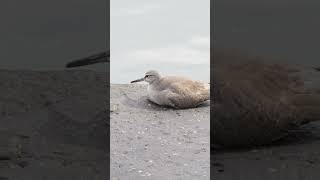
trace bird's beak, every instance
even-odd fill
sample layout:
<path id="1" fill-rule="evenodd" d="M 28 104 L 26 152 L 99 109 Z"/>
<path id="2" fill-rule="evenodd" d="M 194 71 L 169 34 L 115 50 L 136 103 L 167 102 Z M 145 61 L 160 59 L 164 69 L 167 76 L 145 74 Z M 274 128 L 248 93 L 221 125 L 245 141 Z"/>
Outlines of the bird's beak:
<path id="1" fill-rule="evenodd" d="M 110 51 L 106 52 L 105 52 L 93 55 L 83 58 L 72 61 L 66 64 L 66 67 L 69 68 L 73 68 L 73 67 L 89 65 L 104 62 L 110 62 Z"/>
<path id="2" fill-rule="evenodd" d="M 144 81 L 144 78 L 139 78 L 141 79 L 138 79 L 130 82 L 132 83 L 141 82 L 139 81 Z"/>

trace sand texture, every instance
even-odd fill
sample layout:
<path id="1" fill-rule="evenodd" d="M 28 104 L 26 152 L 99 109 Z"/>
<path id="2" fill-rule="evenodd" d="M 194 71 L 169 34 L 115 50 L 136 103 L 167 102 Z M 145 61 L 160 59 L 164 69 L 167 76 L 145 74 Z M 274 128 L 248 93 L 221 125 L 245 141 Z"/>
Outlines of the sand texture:
<path id="1" fill-rule="evenodd" d="M 174 110 L 159 107 L 149 102 L 146 98 L 146 85 L 141 85 L 136 84 L 132 85 L 111 85 L 111 177 L 114 179 L 151 179 L 157 180 L 166 179 L 202 179 L 204 180 L 209 179 L 210 164 L 210 109 L 209 103 L 204 104 L 202 107 L 182 110 Z"/>
<path id="2" fill-rule="evenodd" d="M 107 88 L 105 84 L 106 76 L 89 71 L 56 71 L 48 72 L 14 71 L 1 70 L 0 73 L 0 111 L 1 124 L 0 127 L 0 179 L 17 180 L 81 180 L 96 180 L 107 179 L 108 155 L 106 152 L 109 147 L 107 124 L 107 116 L 105 104 Z"/>

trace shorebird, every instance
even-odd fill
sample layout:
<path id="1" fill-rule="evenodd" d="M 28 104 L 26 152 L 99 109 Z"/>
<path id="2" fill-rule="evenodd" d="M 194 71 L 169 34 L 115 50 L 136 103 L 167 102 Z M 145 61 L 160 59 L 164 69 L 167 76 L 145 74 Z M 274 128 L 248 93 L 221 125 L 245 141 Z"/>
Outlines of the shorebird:
<path id="1" fill-rule="evenodd" d="M 212 77 L 211 79 L 215 86 L 213 90 L 213 104 L 211 104 L 211 131 L 213 134 L 211 141 L 215 144 L 226 147 L 245 146 L 251 146 L 268 144 L 280 139 L 291 133 L 296 131 L 301 125 L 314 121 L 320 120 L 320 89 L 319 82 L 320 74 L 310 73 L 303 73 L 310 70 L 299 66 L 295 66 L 284 63 L 276 62 L 252 55 L 250 55 L 232 50 L 214 49 L 211 53 L 213 63 L 210 69 Z"/>
<path id="2" fill-rule="evenodd" d="M 75 60 L 72 61 L 66 64 L 67 69 L 68 68 L 71 68 L 79 66 L 89 65 L 99 63 L 105 62 L 109 62 L 110 60 L 110 51 L 106 51 L 108 52 L 104 52 L 96 54 L 83 58 Z"/>
<path id="3" fill-rule="evenodd" d="M 153 102 L 159 105 L 164 106 L 169 106 L 177 109 L 197 107 L 204 102 L 210 99 L 210 88 L 209 84 L 205 84 L 201 82 L 192 80 L 184 77 L 176 76 L 166 76 L 162 77 L 159 72 L 153 70 L 149 70 L 151 71 L 146 72 L 144 77 L 130 82 L 133 83 L 144 81 L 148 83 L 148 99 Z"/>

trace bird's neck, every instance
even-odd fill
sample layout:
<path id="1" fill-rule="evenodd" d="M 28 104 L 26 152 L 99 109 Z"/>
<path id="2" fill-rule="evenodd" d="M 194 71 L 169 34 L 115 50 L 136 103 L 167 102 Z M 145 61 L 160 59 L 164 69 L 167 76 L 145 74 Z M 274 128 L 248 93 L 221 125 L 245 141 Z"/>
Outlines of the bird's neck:
<path id="1" fill-rule="evenodd" d="M 157 79 L 149 83 L 149 88 L 157 90 L 161 90 L 161 83 L 160 79 Z"/>

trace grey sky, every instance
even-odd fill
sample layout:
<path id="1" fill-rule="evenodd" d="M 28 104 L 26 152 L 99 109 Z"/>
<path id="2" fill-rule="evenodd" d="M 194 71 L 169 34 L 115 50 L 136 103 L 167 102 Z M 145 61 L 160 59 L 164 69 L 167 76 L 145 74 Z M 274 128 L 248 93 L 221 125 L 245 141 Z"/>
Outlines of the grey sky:
<path id="1" fill-rule="evenodd" d="M 210 0 L 202 0 L 198 1 L 190 0 L 177 0 L 173 1 L 169 0 L 137 0 L 133 1 L 129 0 L 112 0 L 111 3 L 111 66 L 111 82 L 119 83 L 126 83 L 136 77 L 143 76 L 145 71 L 152 69 L 156 69 L 160 71 L 164 74 L 173 74 L 188 75 L 197 79 L 205 81 L 209 81 L 209 70 L 210 54 L 209 50 L 210 44 Z"/>

